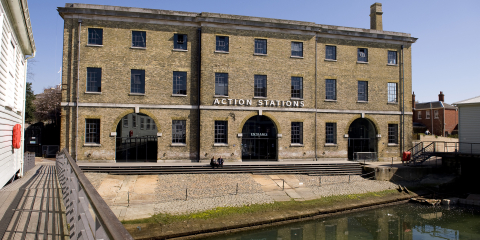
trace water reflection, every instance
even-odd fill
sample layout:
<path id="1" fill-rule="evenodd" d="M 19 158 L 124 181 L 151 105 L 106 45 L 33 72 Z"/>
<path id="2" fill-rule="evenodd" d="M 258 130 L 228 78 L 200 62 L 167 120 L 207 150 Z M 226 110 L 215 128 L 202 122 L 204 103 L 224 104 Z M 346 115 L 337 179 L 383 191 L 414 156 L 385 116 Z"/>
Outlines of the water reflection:
<path id="1" fill-rule="evenodd" d="M 308 221 L 271 228 L 238 234 L 229 235 L 213 238 L 210 240 L 218 240 L 222 239 L 235 240 L 308 240 L 312 239 L 325 240 L 381 240 L 385 239 L 392 240 L 415 240 L 444 239 L 459 240 L 480 239 L 480 216 L 478 212 L 470 209 L 454 208 L 432 207 L 410 204 L 394 206 L 348 214 L 312 221 Z"/>

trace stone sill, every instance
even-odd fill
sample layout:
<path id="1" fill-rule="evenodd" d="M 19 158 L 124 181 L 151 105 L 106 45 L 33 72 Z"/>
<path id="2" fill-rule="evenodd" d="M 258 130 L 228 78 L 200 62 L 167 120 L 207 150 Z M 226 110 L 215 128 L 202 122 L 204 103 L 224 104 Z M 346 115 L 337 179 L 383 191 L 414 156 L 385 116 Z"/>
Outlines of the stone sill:
<path id="1" fill-rule="evenodd" d="M 367 101 L 357 101 L 357 103 L 367 104 L 369 102 Z"/>
<path id="2" fill-rule="evenodd" d="M 396 105 L 398 105 L 398 102 L 387 102 L 387 104 Z"/>
<path id="3" fill-rule="evenodd" d="M 291 98 L 291 100 L 296 101 L 302 101 L 305 99 L 301 98 Z"/>
<path id="4" fill-rule="evenodd" d="M 146 50 L 146 47 L 130 47 L 130 49 L 137 49 L 142 50 Z"/>
<path id="5" fill-rule="evenodd" d="M 214 145 L 212 146 L 217 147 L 228 147 L 228 144 L 222 143 L 214 143 Z"/>
<path id="6" fill-rule="evenodd" d="M 387 146 L 390 147 L 397 147 L 400 145 L 398 144 L 388 143 Z"/>
<path id="7" fill-rule="evenodd" d="M 302 57 L 296 56 L 292 56 L 289 58 L 303 59 L 304 59 L 303 55 Z"/>
<path id="8" fill-rule="evenodd" d="M 290 144 L 290 147 L 304 147 L 304 144 L 299 144 L 294 143 Z"/>
<path id="9" fill-rule="evenodd" d="M 327 143 L 323 146 L 328 147 L 337 147 L 337 144 L 329 143 Z"/>
<path id="10" fill-rule="evenodd" d="M 188 49 L 174 49 L 171 51 L 178 52 L 188 52 Z"/>
<path id="11" fill-rule="evenodd" d="M 214 53 L 228 54 L 230 52 L 226 51 L 214 51 Z"/>
<path id="12" fill-rule="evenodd" d="M 86 143 L 82 146 L 85 147 L 101 147 L 101 144 L 91 143 Z"/>
<path id="13" fill-rule="evenodd" d="M 89 47 L 102 47 L 105 45 L 98 45 L 92 44 L 88 44 L 84 46 Z"/>
<path id="14" fill-rule="evenodd" d="M 144 96 L 147 94 L 143 93 L 129 93 L 129 96 Z"/>
<path id="15" fill-rule="evenodd" d="M 230 96 L 226 95 L 228 96 L 220 95 L 214 95 L 215 98 L 227 98 Z"/>
<path id="16" fill-rule="evenodd" d="M 335 60 L 333 59 L 326 59 L 323 61 L 332 62 L 337 62 L 336 58 Z"/>
<path id="17" fill-rule="evenodd" d="M 175 97 L 187 97 L 187 95 L 179 94 L 173 94 L 170 96 Z"/>
<path id="18" fill-rule="evenodd" d="M 85 92 L 85 94 L 90 94 L 99 95 L 103 93 L 101 92 Z"/>
<path id="19" fill-rule="evenodd" d="M 387 66 L 394 66 L 398 67 L 398 64 L 388 64 L 387 62 Z"/>
<path id="20" fill-rule="evenodd" d="M 360 64 L 368 64 L 368 62 L 358 61 L 355 63 Z"/>
<path id="21" fill-rule="evenodd" d="M 174 147 L 186 147 L 186 144 L 184 143 L 173 143 L 169 146 Z"/>
<path id="22" fill-rule="evenodd" d="M 267 56 L 267 54 L 255 53 L 252 55 L 257 56 Z"/>
<path id="23" fill-rule="evenodd" d="M 262 97 L 256 96 L 258 97 L 253 97 L 253 99 L 267 99 L 267 97 Z"/>
<path id="24" fill-rule="evenodd" d="M 331 99 L 326 99 L 323 101 L 328 102 L 337 102 L 336 98 L 335 100 Z"/>

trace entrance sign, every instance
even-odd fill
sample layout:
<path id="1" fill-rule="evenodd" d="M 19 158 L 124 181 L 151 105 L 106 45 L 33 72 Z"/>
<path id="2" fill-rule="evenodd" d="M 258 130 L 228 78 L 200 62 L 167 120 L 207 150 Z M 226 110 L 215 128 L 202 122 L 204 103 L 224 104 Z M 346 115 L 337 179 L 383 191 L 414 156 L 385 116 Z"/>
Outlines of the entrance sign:
<path id="1" fill-rule="evenodd" d="M 258 136 L 267 137 L 268 135 L 268 133 L 250 133 L 250 136 Z"/>
<path id="2" fill-rule="evenodd" d="M 252 103 L 252 99 L 221 99 L 215 98 L 213 105 L 225 105 L 246 106 L 252 106 L 252 104 L 255 104 L 260 107 L 304 107 L 304 101 L 291 101 L 269 100 L 257 100 L 256 102 Z"/>

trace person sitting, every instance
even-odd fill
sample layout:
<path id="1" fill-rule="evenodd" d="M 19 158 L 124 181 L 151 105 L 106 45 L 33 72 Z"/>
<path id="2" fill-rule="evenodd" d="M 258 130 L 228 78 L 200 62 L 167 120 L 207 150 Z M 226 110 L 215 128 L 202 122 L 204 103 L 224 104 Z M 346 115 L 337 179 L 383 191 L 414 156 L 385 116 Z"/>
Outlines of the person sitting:
<path id="1" fill-rule="evenodd" d="M 222 157 L 221 156 L 218 160 L 218 162 L 219 166 L 223 168 L 223 165 L 224 161 Z"/>
<path id="2" fill-rule="evenodd" d="M 210 165 L 212 168 L 213 169 L 217 164 L 215 162 L 215 157 L 214 156 L 211 158 Z"/>

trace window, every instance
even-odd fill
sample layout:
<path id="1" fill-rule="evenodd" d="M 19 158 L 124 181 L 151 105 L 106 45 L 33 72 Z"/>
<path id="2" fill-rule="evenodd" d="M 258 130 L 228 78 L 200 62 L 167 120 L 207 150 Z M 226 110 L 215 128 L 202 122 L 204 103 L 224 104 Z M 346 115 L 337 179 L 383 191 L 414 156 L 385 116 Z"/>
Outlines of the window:
<path id="1" fill-rule="evenodd" d="M 132 47 L 146 48 L 146 32 L 144 31 L 132 31 Z"/>
<path id="2" fill-rule="evenodd" d="M 229 37 L 225 36 L 216 36 L 216 51 L 227 52 L 229 52 Z"/>
<path id="3" fill-rule="evenodd" d="M 437 119 L 439 118 L 438 110 L 434 110 L 434 118 Z"/>
<path id="4" fill-rule="evenodd" d="M 172 123 L 172 143 L 181 143 L 185 144 L 186 142 L 186 120 L 173 120 Z"/>
<path id="5" fill-rule="evenodd" d="M 184 95 L 188 94 L 187 93 L 187 88 L 186 84 L 187 72 L 178 72 L 174 71 L 173 74 L 173 94 Z"/>
<path id="6" fill-rule="evenodd" d="M 294 57 L 303 57 L 303 43 L 301 42 L 292 42 L 291 45 L 291 56 Z"/>
<path id="7" fill-rule="evenodd" d="M 336 80 L 332 79 L 326 79 L 326 88 L 325 86 L 326 92 L 326 99 L 329 100 L 336 100 Z"/>
<path id="8" fill-rule="evenodd" d="M 137 125 L 136 120 L 136 115 L 132 115 L 132 127 L 135 128 L 136 128 Z"/>
<path id="9" fill-rule="evenodd" d="M 152 119 L 148 118 L 146 120 L 146 130 L 150 130 L 151 128 L 151 120 Z"/>
<path id="10" fill-rule="evenodd" d="M 145 118 L 141 117 L 140 118 L 140 129 L 143 130 L 144 130 L 145 126 Z"/>
<path id="11" fill-rule="evenodd" d="M 391 144 L 398 144 L 398 124 L 388 124 L 388 143 Z"/>
<path id="12" fill-rule="evenodd" d="M 418 111 L 417 117 L 418 119 L 422 119 L 422 111 Z"/>
<path id="13" fill-rule="evenodd" d="M 126 115 L 125 117 L 124 115 L 123 122 L 123 127 L 128 128 L 128 115 Z"/>
<path id="14" fill-rule="evenodd" d="M 185 34 L 174 34 L 174 49 L 183 50 L 187 50 L 187 35 Z"/>
<path id="15" fill-rule="evenodd" d="M 326 143 L 329 144 L 336 144 L 336 123 L 326 123 Z"/>
<path id="16" fill-rule="evenodd" d="M 292 122 L 291 125 L 291 143 L 294 144 L 303 144 L 303 123 L 301 122 Z"/>
<path id="17" fill-rule="evenodd" d="M 255 75 L 254 78 L 254 96 L 257 97 L 266 97 L 267 95 L 267 91 L 266 93 L 267 87 L 267 76 L 265 75 Z"/>
<path id="18" fill-rule="evenodd" d="M 103 29 L 93 28 L 89 28 L 88 31 L 88 44 L 91 45 L 103 45 Z"/>
<path id="19" fill-rule="evenodd" d="M 101 92 L 101 68 L 87 68 L 87 87 L 86 91 L 89 92 Z"/>
<path id="20" fill-rule="evenodd" d="M 228 128 L 228 122 L 226 121 L 215 121 L 215 130 L 214 143 L 220 143 L 227 144 Z"/>
<path id="21" fill-rule="evenodd" d="M 328 46 L 327 44 L 326 48 L 326 52 L 325 59 L 330 60 L 336 60 L 336 46 Z"/>
<path id="22" fill-rule="evenodd" d="M 131 72 L 131 93 L 137 93 L 144 94 L 145 92 L 145 70 L 138 70 L 132 69 Z"/>
<path id="23" fill-rule="evenodd" d="M 393 103 L 397 103 L 397 83 L 388 83 L 388 102 Z"/>
<path id="24" fill-rule="evenodd" d="M 292 77 L 291 80 L 291 98 L 303 98 L 303 78 L 301 77 Z"/>
<path id="25" fill-rule="evenodd" d="M 368 62 L 368 49 L 364 48 L 358 48 L 358 52 L 357 59 L 358 62 Z"/>
<path id="26" fill-rule="evenodd" d="M 430 119 L 430 110 L 427 110 L 426 113 L 426 119 Z"/>
<path id="27" fill-rule="evenodd" d="M 397 51 L 388 51 L 388 64 L 392 65 L 396 65 L 397 63 Z"/>
<path id="28" fill-rule="evenodd" d="M 215 95 L 222 96 L 228 96 L 228 73 L 215 73 Z"/>
<path id="29" fill-rule="evenodd" d="M 155 122 L 152 120 L 152 127 L 151 125 L 153 131 L 154 129 L 155 131 L 156 126 Z"/>
<path id="30" fill-rule="evenodd" d="M 358 101 L 368 101 L 368 82 L 366 81 L 358 81 Z"/>
<path id="31" fill-rule="evenodd" d="M 255 39 L 255 54 L 267 54 L 267 40 L 265 39 Z"/>
<path id="32" fill-rule="evenodd" d="M 89 143 L 100 144 L 100 119 L 86 119 L 85 132 L 85 143 Z"/>

